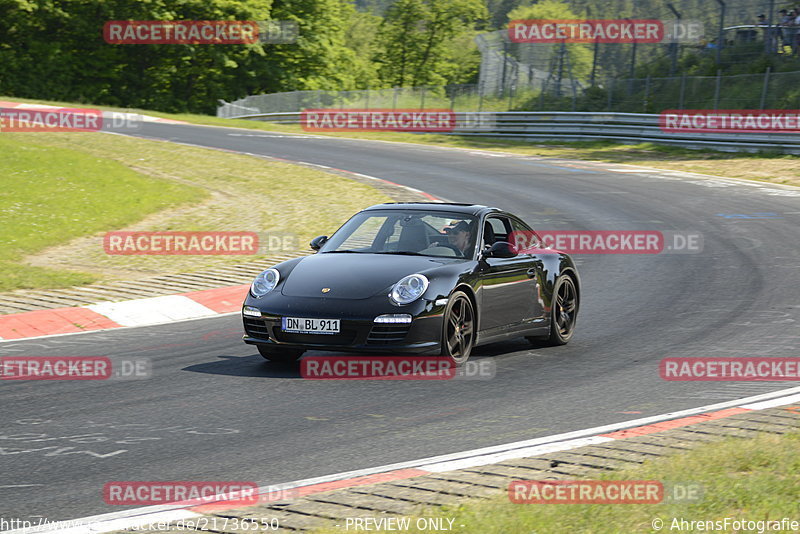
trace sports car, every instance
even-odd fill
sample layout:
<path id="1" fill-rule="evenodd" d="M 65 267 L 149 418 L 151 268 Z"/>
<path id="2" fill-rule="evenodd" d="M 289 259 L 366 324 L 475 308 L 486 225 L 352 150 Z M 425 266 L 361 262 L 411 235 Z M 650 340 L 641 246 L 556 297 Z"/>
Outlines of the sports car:
<path id="1" fill-rule="evenodd" d="M 580 299 L 580 280 L 574 261 L 565 253 L 545 247 L 534 231 L 518 217 L 499 209 L 480 205 L 448 203 L 390 203 L 373 206 L 354 215 L 332 235 L 315 237 L 309 246 L 317 253 L 279 263 L 257 275 L 243 304 L 244 343 L 256 345 L 261 355 L 270 361 L 294 362 L 307 350 L 326 350 L 380 354 L 438 354 L 459 366 L 467 360 L 474 346 L 522 336 L 533 342 L 557 345 L 566 344 L 574 334 Z"/>

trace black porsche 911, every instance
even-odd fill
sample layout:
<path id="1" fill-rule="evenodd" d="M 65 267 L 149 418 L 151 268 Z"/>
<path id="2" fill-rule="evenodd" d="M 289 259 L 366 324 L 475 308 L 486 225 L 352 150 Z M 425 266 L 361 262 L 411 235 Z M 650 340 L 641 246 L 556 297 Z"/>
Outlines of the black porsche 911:
<path id="1" fill-rule="evenodd" d="M 310 243 L 316 254 L 288 260 L 262 272 L 253 282 L 243 306 L 244 342 L 255 345 L 267 360 L 286 362 L 297 360 L 305 350 L 331 350 L 347 352 L 438 354 L 457 365 L 466 361 L 475 345 L 523 336 L 536 343 L 565 344 L 572 338 L 579 308 L 580 284 L 576 265 L 567 254 L 544 247 L 532 229 L 515 216 L 492 207 L 450 203 L 389 203 L 373 206 L 354 215 L 331 236 L 319 236 Z M 522 250 L 508 242 L 516 235 L 532 236 L 532 245 Z"/>

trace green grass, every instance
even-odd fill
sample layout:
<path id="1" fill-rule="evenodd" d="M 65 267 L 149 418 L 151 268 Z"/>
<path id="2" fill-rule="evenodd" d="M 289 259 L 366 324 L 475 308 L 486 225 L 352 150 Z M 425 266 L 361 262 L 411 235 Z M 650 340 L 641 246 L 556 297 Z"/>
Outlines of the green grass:
<path id="1" fill-rule="evenodd" d="M 92 155 L 76 150 L 35 144 L 33 134 L 11 137 L 6 134 L 0 134 L 0 223 L 0 290 L 41 287 L 61 287 L 92 282 L 96 277 L 88 273 L 28 266 L 21 261 L 26 255 L 72 239 L 111 228 L 119 228 L 138 220 L 146 215 L 168 207 L 201 200 L 206 195 L 201 189 L 142 175 L 113 160 Z"/>
<path id="2" fill-rule="evenodd" d="M 505 493 L 492 501 L 468 501 L 460 506 L 427 510 L 422 516 L 455 519 L 453 532 L 474 534 L 534 533 L 538 534 L 585 533 L 609 534 L 643 532 L 655 532 L 652 527 L 654 518 L 663 521 L 662 532 L 680 532 L 676 529 L 670 530 L 674 518 L 690 520 L 721 520 L 727 517 L 751 521 L 791 519 L 800 521 L 800 432 L 783 436 L 766 435 L 753 439 L 733 439 L 706 445 L 682 454 L 650 461 L 638 468 L 609 474 L 605 479 L 628 480 L 658 480 L 665 484 L 700 484 L 703 498 L 695 502 L 673 502 L 650 505 L 622 504 L 613 505 L 529 504 L 512 504 Z M 333 528 L 317 530 L 319 534 L 343 531 Z M 697 532 L 701 530 L 684 528 L 683 532 Z M 411 528 L 410 533 L 426 532 Z M 359 517 L 371 516 L 367 511 Z"/>

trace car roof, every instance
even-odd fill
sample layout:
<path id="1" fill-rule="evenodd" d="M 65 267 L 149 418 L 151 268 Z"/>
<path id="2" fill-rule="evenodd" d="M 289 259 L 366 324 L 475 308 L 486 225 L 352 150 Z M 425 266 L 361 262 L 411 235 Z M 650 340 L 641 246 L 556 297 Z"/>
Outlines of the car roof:
<path id="1" fill-rule="evenodd" d="M 394 210 L 412 210 L 437 211 L 453 213 L 460 213 L 466 215 L 480 216 L 490 212 L 503 212 L 500 209 L 483 205 L 463 203 L 429 202 L 397 202 L 395 203 L 386 203 L 375 205 L 365 209 L 364 211 L 368 211 L 385 210 L 389 209 Z"/>

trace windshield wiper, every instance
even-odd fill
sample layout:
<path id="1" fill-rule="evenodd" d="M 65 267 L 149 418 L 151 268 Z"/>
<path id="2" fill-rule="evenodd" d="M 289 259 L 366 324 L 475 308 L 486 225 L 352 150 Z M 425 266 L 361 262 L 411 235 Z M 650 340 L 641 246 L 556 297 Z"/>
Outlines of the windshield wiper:
<path id="1" fill-rule="evenodd" d="M 355 253 L 360 254 L 367 253 L 369 253 L 365 251 L 351 250 L 335 250 L 331 251 L 326 251 L 321 253 Z"/>
<path id="2" fill-rule="evenodd" d="M 384 251 L 380 252 L 376 252 L 373 254 L 383 254 L 402 255 L 419 256 L 423 256 L 427 257 L 432 255 L 418 253 L 420 252 L 406 251 Z"/>

